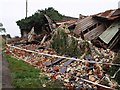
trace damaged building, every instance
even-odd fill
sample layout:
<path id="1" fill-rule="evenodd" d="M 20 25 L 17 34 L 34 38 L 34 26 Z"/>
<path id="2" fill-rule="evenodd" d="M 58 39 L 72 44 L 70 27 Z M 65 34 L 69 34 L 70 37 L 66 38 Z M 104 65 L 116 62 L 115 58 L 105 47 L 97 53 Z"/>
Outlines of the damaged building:
<path id="1" fill-rule="evenodd" d="M 116 78 L 120 69 L 119 67 L 120 65 L 119 63 L 115 63 L 115 59 L 117 55 L 116 53 L 110 50 L 111 49 L 118 45 L 119 45 L 120 37 L 120 9 L 116 9 L 114 10 L 108 10 L 104 12 L 89 16 L 86 16 L 80 15 L 80 18 L 76 20 L 76 19 L 72 20 L 70 17 L 70 20 L 62 20 L 58 22 L 52 21 L 48 16 L 44 14 L 43 17 L 43 21 L 35 23 L 34 21 L 34 26 L 30 25 L 31 29 L 27 32 L 26 28 L 20 32 L 24 36 L 22 37 L 27 37 L 27 42 L 23 43 L 23 38 L 15 38 L 14 42 L 11 43 L 13 44 L 7 44 L 5 53 L 14 57 L 18 59 L 22 60 L 36 68 L 41 70 L 40 74 L 43 74 L 47 76 L 46 83 L 44 82 L 40 82 L 45 84 L 47 88 L 49 88 L 48 87 L 47 83 L 51 83 L 49 81 L 56 81 L 60 80 L 63 84 L 65 88 L 65 90 L 75 90 L 73 89 L 80 90 L 112 90 L 118 88 L 120 84 L 116 82 L 118 82 Z M 112 70 L 111 68 L 113 65 L 117 67 L 115 71 L 112 76 L 107 72 Z M 97 47 L 104 47 L 100 48 L 95 47 L 94 45 L 99 46 Z M 76 38 L 75 36 L 82 37 L 80 38 Z M 110 48 L 110 49 L 104 49 L 103 48 Z M 39 43 L 35 43 L 35 39 L 37 42 Z M 20 41 L 17 43 L 15 42 Z M 33 20 L 35 19 L 34 17 Z M 37 20 L 38 21 L 41 19 Z"/>
<path id="2" fill-rule="evenodd" d="M 104 12 L 89 16 L 83 17 L 85 18 L 80 18 L 78 21 L 74 31 L 75 35 L 79 36 L 83 39 L 92 41 L 94 45 L 95 44 L 97 46 L 105 48 L 109 48 L 111 49 L 115 47 L 115 45 L 119 44 L 120 34 L 120 8 L 112 10 L 108 10 Z"/>
<path id="3" fill-rule="evenodd" d="M 71 17 L 67 16 L 58 21 L 53 21 L 55 20 L 50 19 L 50 17 L 44 14 L 43 16 L 44 18 L 43 17 L 43 22 L 40 22 L 43 24 L 35 23 L 34 22 L 34 25 L 31 24 L 30 28 L 31 26 L 30 30 L 25 29 L 21 29 L 21 36 L 24 37 L 29 37 L 27 38 L 31 37 L 30 38 L 34 36 L 35 37 L 39 39 L 39 41 L 41 37 L 42 38 L 46 35 L 50 36 L 51 32 L 55 29 L 59 27 L 60 25 L 64 25 L 69 27 L 70 25 L 70 29 L 75 27 L 76 26 L 75 23 L 76 23 L 78 18 Z M 33 40 L 31 39 L 32 40 L 27 40 L 29 41 Z"/>
<path id="4" fill-rule="evenodd" d="M 45 20 L 41 23 L 34 23 L 29 25 L 31 26 L 29 30 L 25 29 L 21 29 L 21 35 L 22 37 L 26 37 L 33 27 L 34 27 L 34 31 L 36 34 L 40 34 L 44 32 L 45 33 L 50 33 L 54 27 L 53 28 L 54 21 L 51 20 L 47 15 L 43 15 L 43 20 Z"/>

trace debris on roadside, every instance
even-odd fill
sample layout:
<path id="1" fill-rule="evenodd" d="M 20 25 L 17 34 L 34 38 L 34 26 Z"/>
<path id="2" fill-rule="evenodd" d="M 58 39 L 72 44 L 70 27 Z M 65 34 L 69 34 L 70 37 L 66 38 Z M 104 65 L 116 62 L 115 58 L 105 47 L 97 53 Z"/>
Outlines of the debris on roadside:
<path id="1" fill-rule="evenodd" d="M 87 88 L 85 89 L 92 88 L 97 88 L 100 86 L 98 85 L 93 85 L 81 79 L 82 78 L 86 80 L 106 86 L 110 87 L 111 88 L 116 88 L 118 84 L 116 82 L 112 82 L 112 80 L 110 76 L 106 74 L 106 71 L 110 68 L 115 56 L 115 53 L 113 52 L 109 49 L 105 50 L 101 48 L 95 48 L 97 47 L 90 45 L 86 47 L 92 46 L 86 50 L 91 50 L 92 53 L 85 53 L 84 57 L 81 59 L 75 60 L 78 58 L 73 58 L 69 59 L 65 58 L 61 58 L 62 56 L 60 57 L 61 59 L 53 56 L 58 54 L 51 48 L 45 49 L 39 49 L 37 48 L 41 46 L 40 45 L 31 44 L 33 45 L 17 46 L 19 48 L 8 47 L 7 46 L 6 51 L 10 51 L 10 52 L 14 57 L 18 57 L 23 60 L 38 68 L 41 68 L 44 73 L 45 74 L 49 76 L 51 80 L 57 80 L 55 79 L 61 80 L 63 81 L 65 86 L 68 88 Z M 28 50 L 34 51 L 32 52 L 26 51 Z M 43 55 L 39 54 L 39 53 L 43 53 Z M 49 55 L 54 55 L 50 57 Z M 36 52 L 38 53 L 34 53 L 35 52 Z"/>
<path id="2" fill-rule="evenodd" d="M 44 26 L 45 31 L 38 35 L 34 33 L 34 26 L 29 33 L 27 31 L 27 35 L 23 32 L 21 33 L 25 34 L 23 35 L 28 37 L 24 39 L 20 38 L 19 42 L 14 44 L 11 40 L 11 43 L 6 44 L 6 54 L 10 54 L 14 57 L 24 61 L 31 65 L 35 66 L 35 68 L 39 68 L 43 71 L 41 72 L 45 74 L 51 79 L 49 80 L 59 80 L 64 83 L 64 86 L 68 89 L 78 89 L 87 90 L 91 89 L 100 90 L 100 88 L 108 90 L 115 89 L 120 85 L 111 77 L 107 73 L 107 72 L 112 66 L 116 66 L 120 67 L 120 64 L 114 63 L 114 60 L 116 56 L 116 53 L 111 50 L 117 43 L 119 41 L 119 28 L 116 28 L 120 22 L 116 19 L 119 19 L 119 15 L 115 17 L 116 16 L 110 16 L 109 18 L 106 16 L 103 18 L 103 14 L 107 12 L 102 13 L 91 16 L 85 16 L 79 20 L 78 19 L 78 23 L 74 23 L 76 27 L 74 31 L 69 30 L 68 26 L 64 24 L 62 24 L 56 28 L 52 28 L 52 26 L 53 22 L 51 21 L 47 15 L 44 15 L 47 21 Z M 108 22 L 110 18 L 111 21 L 111 19 L 115 21 L 116 22 L 113 22 L 106 28 L 104 24 L 96 20 L 100 18 L 100 20 L 105 18 L 106 18 Z M 116 32 L 112 35 L 110 34 L 114 31 L 110 27 L 114 27 L 115 25 Z M 47 87 L 46 84 L 42 84 L 43 87 Z M 78 34 L 79 38 L 74 35 L 74 34 Z M 101 43 L 102 41 L 108 45 Z M 94 44 L 98 45 L 98 47 L 97 48 Z M 117 8 L 116 10 L 113 12 L 117 12 Z M 108 11 L 109 13 L 113 11 Z M 106 37 L 106 33 L 108 33 L 107 35 Z M 117 42 L 114 41 L 118 40 Z"/>

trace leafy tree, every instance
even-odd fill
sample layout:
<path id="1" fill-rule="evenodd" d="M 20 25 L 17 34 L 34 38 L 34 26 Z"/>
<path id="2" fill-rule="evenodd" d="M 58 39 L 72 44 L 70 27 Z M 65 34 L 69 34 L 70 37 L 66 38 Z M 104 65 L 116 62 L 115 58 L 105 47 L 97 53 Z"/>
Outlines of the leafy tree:
<path id="1" fill-rule="evenodd" d="M 29 32 L 33 26 L 34 28 L 36 33 L 40 33 L 41 31 L 39 30 L 43 30 L 41 29 L 45 27 L 41 27 L 45 25 L 46 22 L 47 24 L 47 21 L 44 15 L 46 14 L 48 16 L 54 21 L 59 20 L 63 18 L 63 14 L 62 16 L 58 11 L 51 7 L 48 8 L 45 8 L 45 10 L 40 10 L 36 11 L 33 15 L 23 19 L 19 20 L 16 22 L 19 27 L 21 30 L 21 31 L 24 30 L 27 32 Z"/>

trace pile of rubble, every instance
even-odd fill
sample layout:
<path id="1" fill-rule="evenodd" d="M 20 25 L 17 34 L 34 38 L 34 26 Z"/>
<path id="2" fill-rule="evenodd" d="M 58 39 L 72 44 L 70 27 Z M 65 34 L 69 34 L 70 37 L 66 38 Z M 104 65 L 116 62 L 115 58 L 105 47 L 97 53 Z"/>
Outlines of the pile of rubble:
<path id="1" fill-rule="evenodd" d="M 84 90 L 91 89 L 101 90 L 101 88 L 108 89 L 113 89 L 117 87 L 118 85 L 106 72 L 112 65 L 116 65 L 111 63 L 113 62 L 115 55 L 116 54 L 109 49 L 105 50 L 102 48 L 97 48 L 94 46 L 89 42 L 91 54 L 87 54 L 85 53 L 79 58 L 72 57 L 72 58 L 64 56 L 66 55 L 61 56 L 57 56 L 57 53 L 51 48 L 47 48 L 41 47 L 41 45 L 34 44 L 24 45 L 20 45 L 16 46 L 6 45 L 6 53 L 9 54 L 10 54 L 15 57 L 21 59 L 30 64 L 36 67 L 36 68 L 40 68 L 43 72 L 45 74 L 52 80 L 56 80 L 57 79 L 63 82 L 66 88 L 71 89 L 80 89 Z"/>
<path id="2" fill-rule="evenodd" d="M 108 10 L 94 15 L 87 16 L 81 15 L 77 21 L 74 17 L 74 20 L 70 21 L 69 20 L 64 22 L 58 22 L 58 23 L 52 20 L 46 15 L 42 16 L 44 17 L 44 22 L 42 22 L 41 26 L 36 26 L 39 24 L 35 22 L 31 30 L 32 31 L 25 29 L 21 29 L 21 34 L 22 38 L 15 38 L 8 41 L 6 45 L 6 54 L 10 54 L 16 58 L 23 60 L 28 63 L 36 67 L 41 69 L 43 73 L 47 75 L 50 79 L 51 80 L 59 80 L 63 82 L 66 88 L 71 89 L 90 90 L 94 90 L 114 89 L 118 87 L 119 86 L 117 82 L 111 76 L 107 74 L 107 71 L 111 69 L 109 68 L 114 65 L 116 66 L 120 66 L 120 64 L 115 64 L 113 63 L 116 54 L 112 51 L 110 49 L 117 47 L 118 50 L 120 38 L 120 8 L 117 9 L 112 10 Z M 115 76 L 117 72 L 119 72 L 120 69 L 114 74 Z"/>

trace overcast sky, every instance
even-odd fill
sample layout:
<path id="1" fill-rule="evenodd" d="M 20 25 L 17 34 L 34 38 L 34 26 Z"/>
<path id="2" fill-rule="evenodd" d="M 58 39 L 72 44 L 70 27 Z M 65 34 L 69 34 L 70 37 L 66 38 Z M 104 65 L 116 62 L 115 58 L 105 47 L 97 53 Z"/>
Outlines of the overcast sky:
<path id="1" fill-rule="evenodd" d="M 38 9 L 44 9 L 50 7 L 52 7 L 57 10 L 62 14 L 68 16 L 77 17 L 78 19 L 79 15 L 79 14 L 88 15 L 96 14 L 100 12 L 104 12 L 106 10 L 113 9 L 117 9 L 118 7 L 118 3 L 120 0 L 28 0 L 28 16 L 30 16 L 35 13 Z M 0 0 L 0 23 L 1 21 L 6 29 L 7 33 L 11 35 L 12 37 L 15 36 L 20 36 L 20 32 L 19 28 L 16 23 L 16 21 L 21 19 L 25 17 L 25 4 L 26 0 Z"/>

